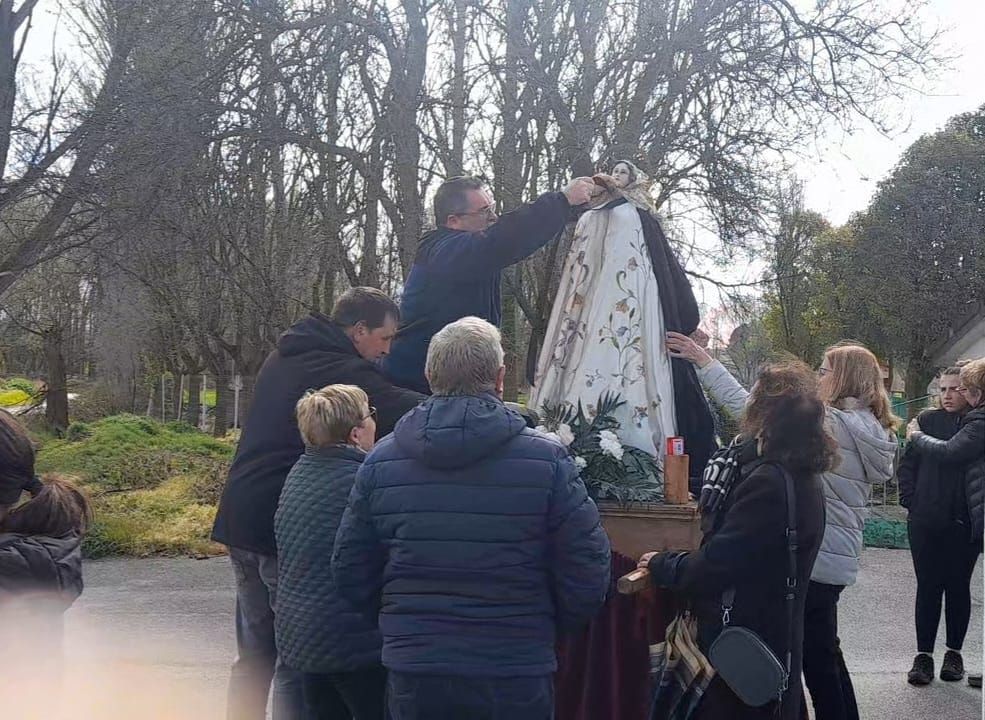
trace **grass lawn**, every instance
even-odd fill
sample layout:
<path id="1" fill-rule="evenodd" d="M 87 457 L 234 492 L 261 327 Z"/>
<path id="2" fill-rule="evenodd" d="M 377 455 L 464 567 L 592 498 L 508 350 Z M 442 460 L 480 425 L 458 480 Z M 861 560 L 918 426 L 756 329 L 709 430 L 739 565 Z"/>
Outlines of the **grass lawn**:
<path id="1" fill-rule="evenodd" d="M 132 415 L 118 415 L 89 424 L 73 423 L 64 439 L 42 439 L 38 459 L 38 470 L 42 473 L 60 473 L 76 478 L 93 500 L 95 520 L 83 546 L 88 556 L 170 554 L 208 555 L 222 553 L 222 548 L 208 540 L 218 499 L 234 449 L 232 441 L 211 438 L 182 423 L 162 423 Z"/>

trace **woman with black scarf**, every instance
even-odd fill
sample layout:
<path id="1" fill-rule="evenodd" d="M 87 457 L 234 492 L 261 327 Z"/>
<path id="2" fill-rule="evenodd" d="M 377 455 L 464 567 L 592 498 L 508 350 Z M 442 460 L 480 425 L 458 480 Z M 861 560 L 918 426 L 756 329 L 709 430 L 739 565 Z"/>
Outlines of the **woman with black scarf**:
<path id="1" fill-rule="evenodd" d="M 726 613 L 731 624 L 755 632 L 779 659 L 789 657 L 789 685 L 779 701 L 760 707 L 746 706 L 718 674 L 710 683 L 693 717 L 702 718 L 770 718 L 799 719 L 804 696 L 801 685 L 803 620 L 808 583 L 824 530 L 824 500 L 817 477 L 832 465 L 836 445 L 824 428 L 825 409 L 818 396 L 816 376 L 801 362 L 768 366 L 761 371 L 746 408 L 741 437 L 710 463 L 700 500 L 706 532 L 701 548 L 693 553 L 676 552 L 650 553 L 641 558 L 640 565 L 649 569 L 654 584 L 681 593 L 697 618 L 697 645 L 705 655 L 722 630 Z M 787 473 L 792 477 L 798 546 L 795 552 L 796 584 L 789 621 L 786 595 L 788 567 Z M 725 613 L 726 592 L 734 590 L 730 611 Z"/>

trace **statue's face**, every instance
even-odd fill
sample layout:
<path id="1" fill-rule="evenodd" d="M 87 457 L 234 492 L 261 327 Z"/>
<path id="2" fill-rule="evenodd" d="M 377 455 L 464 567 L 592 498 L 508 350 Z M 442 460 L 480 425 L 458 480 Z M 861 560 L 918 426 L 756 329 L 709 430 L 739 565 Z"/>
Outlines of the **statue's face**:
<path id="1" fill-rule="evenodd" d="M 628 165 L 624 163 L 617 163 L 613 169 L 611 175 L 614 180 L 617 187 L 623 188 L 628 186 L 632 180 L 632 172 Z"/>

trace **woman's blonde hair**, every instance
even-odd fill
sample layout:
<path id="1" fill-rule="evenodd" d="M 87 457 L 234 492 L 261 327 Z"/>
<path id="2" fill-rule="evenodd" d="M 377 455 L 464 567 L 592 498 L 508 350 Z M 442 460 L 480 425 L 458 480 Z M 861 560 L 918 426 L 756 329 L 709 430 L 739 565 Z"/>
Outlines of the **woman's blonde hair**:
<path id="1" fill-rule="evenodd" d="M 335 444 L 347 443 L 352 429 L 360 426 L 369 414 L 369 403 L 367 394 L 357 386 L 337 384 L 327 386 L 318 390 L 309 390 L 296 405 L 296 412 L 298 427 L 306 446 L 317 448 Z"/>
<path id="2" fill-rule="evenodd" d="M 963 365 L 960 370 L 960 378 L 962 383 L 966 388 L 979 390 L 985 396 L 985 358 L 980 358 L 971 361 Z"/>
<path id="3" fill-rule="evenodd" d="M 820 397 L 825 404 L 838 407 L 840 402 L 847 398 L 856 398 L 863 406 L 868 407 L 884 428 L 893 429 L 899 426 L 901 420 L 892 413 L 891 403 L 883 382 L 882 371 L 874 354 L 866 348 L 858 344 L 844 343 L 829 347 L 825 352 L 825 358 L 830 365 L 830 377 L 821 383 Z"/>

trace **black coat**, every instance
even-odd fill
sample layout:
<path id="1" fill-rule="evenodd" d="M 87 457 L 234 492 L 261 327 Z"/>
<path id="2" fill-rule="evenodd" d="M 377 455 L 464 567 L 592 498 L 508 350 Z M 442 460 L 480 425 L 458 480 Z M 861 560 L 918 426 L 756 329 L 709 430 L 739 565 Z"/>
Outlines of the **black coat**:
<path id="1" fill-rule="evenodd" d="M 717 447 L 714 418 L 698 377 L 695 365 L 685 359 L 671 358 L 674 389 L 677 433 L 685 437 L 687 453 L 690 457 L 690 489 L 696 495 L 700 494 L 703 470 Z M 657 219 L 645 210 L 638 210 L 653 269 L 657 280 L 666 331 L 690 335 L 696 330 L 700 322 L 700 311 L 688 278 L 671 248 Z"/>
<path id="2" fill-rule="evenodd" d="M 562 231 L 571 213 L 568 202 L 562 193 L 547 193 L 531 203 L 505 214 L 485 232 L 473 233 L 440 227 L 422 237 L 401 298 L 401 324 L 390 354 L 384 361 L 385 372 L 396 384 L 426 393 L 430 392 L 424 373 L 425 360 L 431 337 L 446 325 L 467 316 L 477 316 L 499 327 L 501 320 L 501 271 L 534 253 Z"/>
<path id="3" fill-rule="evenodd" d="M 331 560 L 335 538 L 357 472 L 365 457 L 365 452 L 351 446 L 332 446 L 319 449 L 308 449 L 288 474 L 275 516 L 278 568 L 277 609 L 275 620 L 277 649 L 280 657 L 289 667 L 303 672 L 318 673 L 352 672 L 379 665 L 382 640 L 376 625 L 338 596 L 332 577 Z"/>
<path id="4" fill-rule="evenodd" d="M 959 431 L 949 440 L 940 440 L 922 432 L 912 435 L 910 442 L 924 458 L 932 458 L 945 465 L 957 466 L 964 469 L 966 499 L 971 520 L 972 538 L 974 542 L 981 544 L 985 527 L 985 406 L 980 406 L 971 410 L 962 418 Z"/>
<path id="5" fill-rule="evenodd" d="M 907 509 L 909 521 L 925 527 L 942 530 L 960 526 L 964 527 L 970 540 L 970 519 L 966 497 L 964 468 L 951 464 L 944 464 L 935 458 L 922 455 L 911 443 L 906 449 L 897 471 L 900 491 L 900 504 Z M 956 434 L 960 426 L 961 415 L 940 409 L 926 410 L 918 416 L 918 424 L 921 431 L 939 440 L 948 440 Z"/>
<path id="6" fill-rule="evenodd" d="M 776 465 L 755 461 L 745 466 L 701 548 L 693 553 L 662 552 L 651 560 L 649 568 L 655 584 L 680 592 L 691 602 L 698 620 L 698 644 L 705 654 L 722 628 L 722 593 L 731 587 L 736 591 L 731 616 L 733 625 L 747 628 L 758 634 L 780 659 L 784 658 L 788 648 L 788 634 L 785 595 L 787 569 L 786 510 L 786 484 Z M 799 545 L 797 560 L 798 587 L 796 592 L 793 628 L 790 687 L 784 697 L 782 720 L 795 720 L 800 717 L 803 630 L 806 596 L 812 569 L 822 540 L 825 522 L 824 499 L 818 476 L 794 472 Z M 739 719 L 748 718 L 772 718 L 775 707 L 748 708 L 729 691 L 720 689 L 706 697 L 700 710 L 701 717 Z"/>
<path id="7" fill-rule="evenodd" d="M 275 350 L 268 356 L 257 377 L 253 400 L 220 503 L 212 534 L 213 539 L 228 546 L 268 555 L 275 555 L 274 515 L 283 484 L 288 472 L 305 450 L 296 424 L 295 405 L 307 389 L 318 389 L 330 384 L 352 384 L 364 390 L 377 411 L 378 437 L 389 433 L 399 418 L 424 398 L 420 394 L 394 386 L 382 374 L 377 365 L 361 357 L 342 328 L 322 315 L 314 313 L 298 322 L 282 335 Z"/>
<path id="8" fill-rule="evenodd" d="M 66 610 L 83 591 L 81 537 L 73 533 L 58 538 L 7 533 L 0 533 L 0 605 L 18 595 L 43 595 L 54 600 L 61 610 Z"/>

